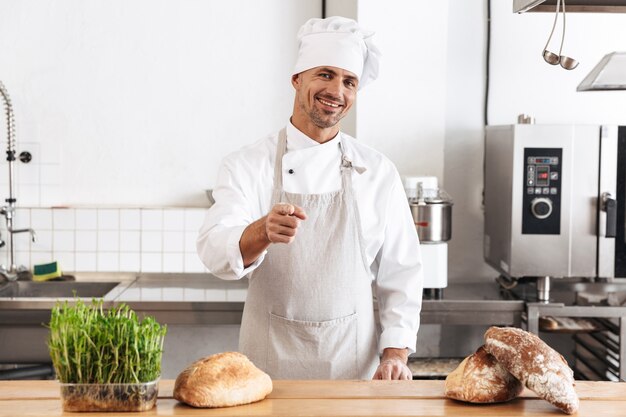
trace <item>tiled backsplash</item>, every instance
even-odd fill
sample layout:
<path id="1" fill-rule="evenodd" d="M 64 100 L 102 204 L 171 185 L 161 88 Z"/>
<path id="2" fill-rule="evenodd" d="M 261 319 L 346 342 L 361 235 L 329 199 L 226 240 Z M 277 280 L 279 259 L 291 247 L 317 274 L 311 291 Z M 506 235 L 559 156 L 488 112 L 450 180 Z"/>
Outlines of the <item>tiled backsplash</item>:
<path id="1" fill-rule="evenodd" d="M 33 228 L 37 235 L 37 241 L 33 243 L 27 233 L 14 234 L 15 263 L 32 269 L 33 265 L 57 261 L 64 272 L 85 271 L 120 272 L 207 272 L 197 255 L 195 241 L 207 209 L 193 208 L 169 209 L 135 208 L 17 208 L 14 219 L 14 228 Z M 6 245 L 0 252 L 4 265 L 8 264 L 8 253 Z M 3 217 L 0 231 L 4 240 L 8 239 Z"/>
<path id="2" fill-rule="evenodd" d="M 14 195 L 20 206 L 41 207 L 63 204 L 63 195 L 60 189 L 62 182 L 62 172 L 60 146 L 58 142 L 42 143 L 35 141 L 18 141 L 16 152 L 17 156 L 23 151 L 28 151 L 32 156 L 32 161 L 23 164 L 18 158 L 14 164 Z M 3 201 L 9 194 L 9 182 L 6 158 L 0 158 L 0 195 Z"/>

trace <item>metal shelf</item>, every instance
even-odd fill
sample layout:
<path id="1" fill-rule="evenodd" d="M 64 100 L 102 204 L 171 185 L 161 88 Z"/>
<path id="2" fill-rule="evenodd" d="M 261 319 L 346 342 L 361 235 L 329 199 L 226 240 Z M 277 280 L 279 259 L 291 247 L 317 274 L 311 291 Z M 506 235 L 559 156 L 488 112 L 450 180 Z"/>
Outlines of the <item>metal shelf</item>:
<path id="1" fill-rule="evenodd" d="M 574 357 L 576 358 L 575 369 L 575 374 L 588 379 L 617 380 L 626 380 L 626 306 L 567 306 L 561 303 L 528 303 L 526 307 L 526 323 L 528 331 L 539 334 L 539 317 L 543 316 L 562 317 L 579 317 L 592 318 L 601 322 L 605 330 L 590 333 L 578 334 L 574 336 L 575 346 Z"/>
<path id="2" fill-rule="evenodd" d="M 566 12 L 591 13 L 626 13 L 626 1 L 622 0 L 566 0 Z M 556 0 L 513 0 L 513 13 L 538 12 L 549 12 L 554 13 L 556 8 Z"/>

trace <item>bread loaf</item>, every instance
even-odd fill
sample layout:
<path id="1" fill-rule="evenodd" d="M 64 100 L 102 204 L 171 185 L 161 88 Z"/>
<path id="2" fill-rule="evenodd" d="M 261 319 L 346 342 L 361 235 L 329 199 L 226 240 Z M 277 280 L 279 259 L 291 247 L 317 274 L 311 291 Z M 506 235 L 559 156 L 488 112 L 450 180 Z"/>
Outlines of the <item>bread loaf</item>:
<path id="1" fill-rule="evenodd" d="M 174 391 L 174 399 L 195 407 L 222 407 L 240 405 L 254 402 L 264 399 L 272 390 L 272 382 L 269 376 L 260 370 L 243 354 L 236 352 L 226 352 L 213 355 L 196 361 L 179 374 L 175 382 Z"/>
<path id="2" fill-rule="evenodd" d="M 494 403 L 508 401 L 517 397 L 523 391 L 523 385 L 501 365 L 481 346 L 475 353 L 464 359 L 461 363 L 445 380 L 445 396 L 453 399 L 475 403 Z"/>
<path id="3" fill-rule="evenodd" d="M 578 410 L 579 399 L 574 388 L 573 373 L 562 356 L 543 342 L 540 338 L 533 334 L 517 328 L 504 328 L 490 327 L 485 334 L 485 349 L 492 355 L 512 374 L 540 397 L 548 401 L 568 414 L 573 414 Z"/>

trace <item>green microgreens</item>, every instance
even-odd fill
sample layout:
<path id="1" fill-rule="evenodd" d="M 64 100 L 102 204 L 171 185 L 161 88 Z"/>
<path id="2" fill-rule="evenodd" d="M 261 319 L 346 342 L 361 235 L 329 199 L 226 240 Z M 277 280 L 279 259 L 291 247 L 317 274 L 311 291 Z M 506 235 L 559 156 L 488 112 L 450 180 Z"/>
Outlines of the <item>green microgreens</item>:
<path id="1" fill-rule="evenodd" d="M 63 383 L 142 383 L 155 380 L 160 376 L 164 337 L 166 333 L 166 326 L 160 326 L 153 317 L 145 317 L 141 322 L 134 311 L 124 304 L 106 311 L 101 300 L 93 300 L 90 306 L 77 299 L 74 306 L 67 303 L 57 303 L 52 310 L 49 327 L 50 333 L 47 341 L 51 358 L 59 380 Z"/>

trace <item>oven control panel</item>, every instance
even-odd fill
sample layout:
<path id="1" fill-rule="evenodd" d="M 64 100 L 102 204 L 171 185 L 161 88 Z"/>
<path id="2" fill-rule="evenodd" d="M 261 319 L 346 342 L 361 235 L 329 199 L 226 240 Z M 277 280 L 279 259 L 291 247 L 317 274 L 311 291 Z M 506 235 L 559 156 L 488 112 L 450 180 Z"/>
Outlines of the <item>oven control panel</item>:
<path id="1" fill-rule="evenodd" d="M 524 159 L 522 225 L 522 234 L 560 234 L 562 178 L 562 148 L 524 148 Z"/>

